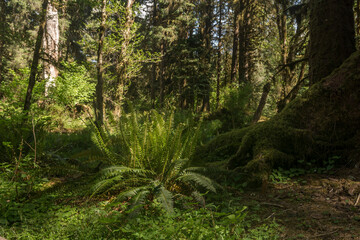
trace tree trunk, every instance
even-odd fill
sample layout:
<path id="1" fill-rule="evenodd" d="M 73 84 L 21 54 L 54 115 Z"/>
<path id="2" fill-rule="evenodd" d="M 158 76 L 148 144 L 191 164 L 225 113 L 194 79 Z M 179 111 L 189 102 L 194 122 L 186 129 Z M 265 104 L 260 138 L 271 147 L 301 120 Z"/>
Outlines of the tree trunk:
<path id="1" fill-rule="evenodd" d="M 104 109 L 103 88 L 104 83 L 103 78 L 103 74 L 104 70 L 103 63 L 103 47 L 105 35 L 106 20 L 107 16 L 106 11 L 106 5 L 107 1 L 103 0 L 102 3 L 101 18 L 101 22 L 100 26 L 97 56 L 97 75 L 96 96 L 96 106 L 95 111 L 96 123 L 99 128 L 103 125 L 104 117 Z"/>
<path id="2" fill-rule="evenodd" d="M 43 40 L 43 46 L 45 57 L 43 75 L 46 82 L 45 87 L 45 95 L 47 96 L 49 92 L 49 88 L 54 87 L 55 85 L 55 80 L 58 75 L 58 71 L 56 67 L 59 57 L 59 36 L 60 38 L 59 25 L 58 12 L 56 8 L 50 3 L 49 3 L 47 7 L 46 18 L 46 22 L 44 35 Z"/>
<path id="3" fill-rule="evenodd" d="M 120 54 L 118 59 L 117 72 L 118 84 L 119 84 L 117 93 L 118 97 L 119 104 L 116 111 L 119 117 L 121 114 L 121 103 L 124 97 L 124 88 L 127 83 L 129 80 L 127 74 L 127 68 L 129 63 L 128 50 L 132 36 L 131 31 L 134 22 L 133 15 L 133 5 L 135 1 L 136 0 L 128 0 L 127 3 L 125 13 L 125 21 L 124 28 L 122 36 L 123 36 L 123 41 L 121 45 Z"/>
<path id="4" fill-rule="evenodd" d="M 297 166 L 304 161 L 318 160 L 319 166 L 325 160 L 332 156 L 341 156 L 341 161 L 336 164 L 354 164 L 359 161 L 360 149 L 359 141 L 360 137 L 360 52 L 353 53 L 341 66 L 333 65 L 333 68 L 339 67 L 330 74 L 323 70 L 324 67 L 329 71 L 333 61 L 344 56 L 343 50 L 348 53 L 355 48 L 354 34 L 354 24 L 351 20 L 353 15 L 351 1 L 337 1 L 333 0 L 323 1 L 310 1 L 311 12 L 310 25 L 312 34 L 311 39 L 312 45 L 310 49 L 312 77 L 313 84 L 308 91 L 288 104 L 283 111 L 268 121 L 256 124 L 244 129 L 234 131 L 218 137 L 207 145 L 199 150 L 195 157 L 201 159 L 221 159 L 227 149 L 226 155 L 231 156 L 228 160 L 228 167 L 244 171 L 248 181 L 252 175 L 254 180 L 267 180 L 272 169 L 277 167 L 286 168 Z M 322 76 L 328 74 L 327 78 Z"/>
<path id="5" fill-rule="evenodd" d="M 267 97 L 269 93 L 271 88 L 271 84 L 270 83 L 266 83 L 263 88 L 262 96 L 261 97 L 259 104 L 255 113 L 252 120 L 252 124 L 254 124 L 258 122 L 261 116 L 263 110 L 266 104 Z"/>
<path id="6" fill-rule="evenodd" d="M 38 72 L 38 62 L 39 64 L 41 46 L 43 39 L 45 26 L 46 24 L 46 15 L 48 4 L 48 0 L 43 0 L 40 24 L 38 31 L 38 33 L 35 45 L 34 53 L 31 67 L 30 72 L 29 82 L 26 94 L 24 106 L 24 111 L 28 111 L 30 108 L 31 104 L 32 92 L 35 85 L 37 72 Z"/>
<path id="7" fill-rule="evenodd" d="M 235 77 L 237 72 L 238 66 L 238 56 L 239 36 L 239 5 L 234 3 L 234 9 L 233 36 L 232 58 L 231 67 L 231 72 L 230 81 L 232 84 L 235 80 Z"/>
<path id="8" fill-rule="evenodd" d="M 278 0 L 275 3 L 276 12 L 277 16 L 276 20 L 277 24 L 279 38 L 280 50 L 281 50 L 280 57 L 280 65 L 286 66 L 288 62 L 288 58 L 287 29 L 287 17 L 285 11 L 287 7 L 286 1 Z M 290 71 L 289 67 L 285 67 L 281 74 L 282 79 L 281 81 L 282 87 L 282 91 L 281 89 L 282 94 L 281 98 L 285 98 L 289 90 L 288 89 L 291 76 L 290 75 Z"/>
<path id="9" fill-rule="evenodd" d="M 157 67 L 157 63 L 155 61 L 152 65 L 151 79 L 150 86 L 151 95 L 152 107 L 155 107 L 156 93 L 156 83 L 157 75 L 156 71 Z M 155 28 L 158 24 L 158 17 L 157 4 L 157 0 L 153 0 L 152 20 L 152 27 Z M 152 46 L 153 47 L 153 51 L 156 52 L 157 46 L 156 41 L 153 41 Z"/>
<path id="10" fill-rule="evenodd" d="M 0 0 L 0 85 L 3 80 L 4 69 L 5 55 L 5 44 L 7 36 L 7 30 L 6 15 L 7 17 L 6 10 L 6 1 L 4 0 Z M 1 92 L 0 94 L 1 96 Z"/>
<path id="11" fill-rule="evenodd" d="M 211 88 L 210 85 L 209 66 L 211 58 L 211 40 L 212 22 L 213 8 L 212 4 L 212 0 L 202 0 L 203 4 L 202 19 L 202 25 L 200 28 L 203 44 L 204 51 L 201 57 L 201 63 L 204 67 L 205 74 L 204 75 L 205 80 L 203 84 L 202 91 L 202 102 L 201 111 L 210 111 L 210 92 Z"/>
<path id="12" fill-rule="evenodd" d="M 238 64 L 239 69 L 238 70 L 238 76 L 239 74 L 238 80 L 239 84 L 241 84 L 245 82 L 247 82 L 246 75 L 246 49 L 245 45 L 246 37 L 245 21 L 246 16 L 245 11 L 244 0 L 240 0 L 240 9 L 239 30 L 239 41 L 238 39 L 239 45 L 239 49 L 238 54 L 239 52 L 238 59 Z"/>
<path id="13" fill-rule="evenodd" d="M 357 45 L 358 49 L 360 49 L 360 0 L 356 0 L 356 6 L 355 10 L 356 16 L 356 29 Z"/>
<path id="14" fill-rule="evenodd" d="M 310 51 L 309 60 L 310 70 L 309 68 L 310 83 L 313 84 L 321 80 L 322 78 L 327 76 L 355 51 L 355 41 L 353 9 L 354 0 L 341 0 L 343 1 L 333 0 L 322 1 L 310 0 Z"/>
<path id="15" fill-rule="evenodd" d="M 220 99 L 220 80 L 222 68 L 221 65 L 221 58 L 222 40 L 222 0 L 220 0 L 219 3 L 219 13 L 218 32 L 218 43 L 217 62 L 217 77 L 216 96 L 216 107 L 218 110 Z"/>
<path id="16" fill-rule="evenodd" d="M 164 100 L 164 84 L 165 66 L 165 40 L 163 39 L 161 39 L 160 49 L 161 57 L 159 75 L 159 92 L 160 92 L 159 96 L 159 100 L 160 106 L 163 106 Z"/>

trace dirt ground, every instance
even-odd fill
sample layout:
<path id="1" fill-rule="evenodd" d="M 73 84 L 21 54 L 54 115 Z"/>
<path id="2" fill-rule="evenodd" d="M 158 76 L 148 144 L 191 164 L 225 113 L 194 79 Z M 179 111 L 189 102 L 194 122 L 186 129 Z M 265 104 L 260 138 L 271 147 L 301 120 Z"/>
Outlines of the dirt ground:
<path id="1" fill-rule="evenodd" d="M 343 239 L 355 239 L 360 240 L 360 169 L 345 169 L 339 170 L 331 174 L 308 174 L 298 178 L 279 183 L 274 183 L 270 184 L 266 192 L 246 192 L 240 194 L 244 205 L 248 206 L 252 213 L 255 209 L 257 215 L 261 217 L 263 221 L 274 219 L 283 229 L 281 239 L 318 239 L 327 240 L 334 239 L 338 240 Z"/>

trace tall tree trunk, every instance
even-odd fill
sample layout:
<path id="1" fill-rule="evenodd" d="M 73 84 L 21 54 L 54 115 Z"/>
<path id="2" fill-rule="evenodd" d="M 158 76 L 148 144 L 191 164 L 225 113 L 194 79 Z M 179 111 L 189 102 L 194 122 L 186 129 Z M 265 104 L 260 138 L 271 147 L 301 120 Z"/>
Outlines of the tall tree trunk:
<path id="1" fill-rule="evenodd" d="M 360 0 L 356 0 L 356 6 L 355 10 L 356 16 L 356 29 L 357 45 L 358 49 L 360 49 Z"/>
<path id="2" fill-rule="evenodd" d="M 278 0 L 275 2 L 276 16 L 277 14 L 276 20 L 278 31 L 279 40 L 280 46 L 280 65 L 286 66 L 288 62 L 288 53 L 287 34 L 288 36 L 287 29 L 287 17 L 285 13 L 285 11 L 287 8 L 287 1 L 282 0 Z M 282 94 L 281 98 L 285 98 L 288 92 L 289 80 L 290 80 L 289 67 L 285 67 L 281 74 L 282 80 L 281 82 L 282 86 Z"/>
<path id="3" fill-rule="evenodd" d="M 119 104 L 116 111 L 119 116 L 121 115 L 121 103 L 123 99 L 124 95 L 124 88 L 128 81 L 129 80 L 127 74 L 127 68 L 129 63 L 128 50 L 130 43 L 130 41 L 132 37 L 131 30 L 134 23 L 133 12 L 133 5 L 135 1 L 136 0 L 128 0 L 126 5 L 125 16 L 125 21 L 124 28 L 122 36 L 123 36 L 123 41 L 121 45 L 120 55 L 119 56 L 117 68 L 117 72 L 118 84 L 119 84 L 117 93 L 118 95 Z"/>
<path id="4" fill-rule="evenodd" d="M 40 52 L 44 34 L 44 31 L 46 23 L 46 15 L 48 3 L 48 0 L 44 0 L 42 6 L 41 18 L 36 41 L 35 46 L 33 58 L 30 72 L 28 88 L 27 89 L 24 106 L 24 111 L 28 111 L 30 108 L 31 104 L 32 92 L 35 85 L 37 72 L 38 68 L 38 65 L 40 57 Z"/>
<path id="5" fill-rule="evenodd" d="M 235 80 L 235 78 L 238 68 L 238 56 L 239 36 L 239 20 L 240 22 L 239 15 L 239 6 L 238 2 L 234 2 L 234 11 L 233 30 L 233 40 L 232 53 L 231 72 L 230 81 L 232 84 Z"/>
<path id="6" fill-rule="evenodd" d="M 104 109 L 103 88 L 104 83 L 103 76 L 104 69 L 103 64 L 103 47 L 105 35 L 106 20 L 107 16 L 106 11 L 106 6 L 107 2 L 106 0 L 102 0 L 101 21 L 99 35 L 98 47 L 97 56 L 97 75 L 96 96 L 96 106 L 95 110 L 96 122 L 97 126 L 100 127 L 103 125 L 104 117 Z"/>
<path id="7" fill-rule="evenodd" d="M 155 107 L 156 93 L 156 86 L 157 72 L 156 74 L 157 63 L 155 62 L 153 63 L 152 64 L 152 69 L 150 86 L 151 96 L 152 106 Z M 155 28 L 158 24 L 158 17 L 157 4 L 157 0 L 153 0 L 152 19 L 152 28 Z M 155 51 L 156 53 L 157 46 L 156 41 L 154 41 L 152 45 L 154 53 Z"/>
<path id="8" fill-rule="evenodd" d="M 216 107 L 218 110 L 220 99 L 220 80 L 222 68 L 221 63 L 221 58 L 222 40 L 222 12 L 223 8 L 222 4 L 223 4 L 222 0 L 220 0 L 219 3 L 219 13 L 218 32 L 218 43 L 217 62 L 217 77 L 216 96 Z"/>
<path id="9" fill-rule="evenodd" d="M 45 55 L 44 68 L 43 72 L 44 78 L 46 82 L 45 87 L 45 95 L 48 95 L 50 88 L 55 86 L 55 80 L 58 75 L 58 71 L 56 67 L 59 57 L 59 36 L 60 38 L 59 25 L 58 12 L 56 8 L 50 3 L 49 3 L 47 7 L 46 18 L 46 23 L 44 35 L 43 40 L 43 47 Z"/>
<path id="10" fill-rule="evenodd" d="M 0 85 L 3 80 L 4 69 L 5 55 L 5 44 L 6 40 L 7 30 L 6 15 L 7 17 L 6 10 L 6 1 L 4 0 L 0 0 Z"/>
<path id="11" fill-rule="evenodd" d="M 159 75 L 159 100 L 160 106 L 162 106 L 164 102 L 164 84 L 165 66 L 165 40 L 163 39 L 161 39 L 160 50 L 161 57 Z"/>
<path id="12" fill-rule="evenodd" d="M 246 47 L 246 26 L 245 22 L 246 22 L 247 15 L 245 11 L 245 0 L 240 0 L 240 8 L 239 29 L 239 41 L 238 39 L 239 47 L 239 53 L 238 58 L 239 66 L 238 73 L 239 77 L 238 78 L 239 84 L 241 84 L 245 82 L 247 82 L 246 71 L 247 73 L 246 66 L 246 54 L 247 56 Z"/>
<path id="13" fill-rule="evenodd" d="M 330 0 L 324 1 L 310 0 L 310 48 L 309 63 L 310 67 L 309 72 L 310 80 L 310 84 L 313 84 L 321 80 L 322 78 L 327 76 L 355 51 L 355 38 L 354 23 L 353 6 L 354 0 Z"/>
<path id="14" fill-rule="evenodd" d="M 211 89 L 210 84 L 210 80 L 209 71 L 208 67 L 210 63 L 211 47 L 211 42 L 212 20 L 212 12 L 213 14 L 212 0 L 202 0 L 203 5 L 202 18 L 202 23 L 200 29 L 202 37 L 203 42 L 204 52 L 202 56 L 201 63 L 205 68 L 204 70 L 208 73 L 205 73 L 205 80 L 203 84 L 202 91 L 202 102 L 201 111 L 210 111 L 210 91 Z"/>

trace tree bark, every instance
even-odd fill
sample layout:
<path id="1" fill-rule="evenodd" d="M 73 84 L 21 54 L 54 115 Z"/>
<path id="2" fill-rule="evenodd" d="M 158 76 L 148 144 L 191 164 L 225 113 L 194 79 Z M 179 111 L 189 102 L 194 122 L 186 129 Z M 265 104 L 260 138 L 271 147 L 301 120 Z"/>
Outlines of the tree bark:
<path id="1" fill-rule="evenodd" d="M 210 110 L 210 91 L 211 89 L 210 84 L 210 80 L 208 75 L 208 71 L 209 71 L 208 67 L 210 63 L 211 53 L 211 41 L 212 21 L 212 17 L 213 11 L 212 0 L 202 0 L 203 7 L 202 14 L 202 21 L 200 29 L 201 34 L 202 38 L 204 51 L 202 55 L 201 63 L 205 68 L 206 73 L 204 74 L 205 80 L 203 84 L 202 91 L 202 102 L 201 111 L 205 112 Z"/>
<path id="2" fill-rule="evenodd" d="M 40 56 L 40 52 L 44 34 L 44 31 L 46 23 L 46 15 L 48 4 L 48 0 L 44 0 L 42 4 L 42 8 L 40 24 L 36 41 L 35 46 L 33 58 L 30 73 L 29 82 L 26 94 L 24 106 L 24 110 L 25 112 L 29 110 L 31 105 L 32 92 L 35 85 L 37 72 L 38 72 L 38 67 Z"/>
<path id="3" fill-rule="evenodd" d="M 99 32 L 98 50 L 97 53 L 97 75 L 96 96 L 96 106 L 95 111 L 96 123 L 99 128 L 103 125 L 104 117 L 104 109 L 103 88 L 104 83 L 103 76 L 104 69 L 103 64 L 103 47 L 105 36 L 106 20 L 107 16 L 106 11 L 106 7 L 107 1 L 103 0 L 102 3 L 101 18 L 101 22 Z"/>
<path id="4" fill-rule="evenodd" d="M 311 11 L 310 26 L 312 46 L 309 53 L 312 58 L 312 79 L 314 83 L 309 90 L 288 104 L 285 109 L 270 120 L 239 130 L 234 131 L 218 137 L 201 149 L 195 156 L 199 159 L 218 159 L 224 156 L 224 149 L 227 149 L 226 155 L 231 156 L 228 160 L 228 168 L 235 169 L 245 172 L 247 180 L 262 180 L 266 182 L 273 168 L 289 168 L 296 166 L 304 161 L 312 161 L 317 160 L 320 167 L 324 160 L 332 156 L 341 156 L 341 160 L 336 164 L 354 164 L 359 161 L 360 149 L 359 141 L 360 135 L 360 52 L 355 52 L 339 66 L 333 65 L 332 73 L 327 73 L 321 68 L 325 67 L 328 72 L 333 59 L 345 56 L 341 51 L 349 52 L 355 48 L 355 42 L 353 37 L 354 23 L 350 21 L 353 15 L 351 1 L 337 1 L 333 0 L 323 1 L 310 2 Z M 339 45 L 334 39 L 341 40 Z M 343 24 L 334 24 L 339 21 Z M 323 77 L 324 73 L 329 76 Z M 319 46 L 320 42 L 323 46 Z"/>
<path id="5" fill-rule="evenodd" d="M 252 124 L 254 124 L 258 122 L 261 116 L 263 110 L 266 104 L 267 97 L 269 93 L 271 88 L 271 84 L 270 83 L 266 83 L 263 88 L 262 96 L 261 97 L 259 104 L 255 113 L 252 120 Z"/>
<path id="6" fill-rule="evenodd" d="M 222 0 L 220 0 L 219 3 L 219 13 L 218 32 L 218 43 L 217 62 L 217 77 L 216 96 L 216 107 L 218 110 L 220 99 L 220 80 L 222 68 L 221 63 L 221 58 L 222 40 L 222 12 L 223 8 L 222 4 L 223 4 Z"/>
<path id="7" fill-rule="evenodd" d="M 340 1 L 336 0 L 319 1 L 315 0 L 310 0 L 310 48 L 309 63 L 310 67 L 309 72 L 310 80 L 310 84 L 313 84 L 321 80 L 322 78 L 327 76 L 355 51 L 355 38 L 354 23 L 353 6 L 354 0 L 344 0 Z"/>
<path id="8" fill-rule="evenodd" d="M 360 0 L 356 0 L 356 6 L 355 10 L 356 16 L 356 30 L 357 44 L 358 50 L 360 47 Z"/>
<path id="9" fill-rule="evenodd" d="M 50 3 L 49 3 L 47 7 L 46 18 L 46 22 L 44 35 L 43 40 L 43 48 L 46 58 L 44 62 L 44 66 L 43 75 L 46 82 L 45 87 L 45 96 L 47 96 L 50 88 L 55 86 L 55 80 L 58 75 L 58 71 L 56 67 L 57 63 L 59 59 L 59 36 L 60 38 L 59 25 L 58 12 L 56 8 Z"/>
<path id="10" fill-rule="evenodd" d="M 233 30 L 233 42 L 232 53 L 231 72 L 230 81 L 232 84 L 235 80 L 235 78 L 238 68 L 238 56 L 239 36 L 239 5 L 235 3 L 234 4 L 234 11 Z"/>
<path id="11" fill-rule="evenodd" d="M 7 32 L 6 29 L 7 31 L 6 15 L 7 17 L 6 10 L 6 1 L 4 0 L 0 0 L 0 85 L 3 80 L 4 69 L 5 55 L 5 45 Z"/>
<path id="12" fill-rule="evenodd" d="M 118 95 L 119 104 L 118 108 L 116 112 L 117 112 L 120 117 L 121 113 L 121 103 L 123 99 L 124 95 L 124 88 L 129 79 L 128 80 L 127 71 L 127 67 L 129 63 L 128 50 L 132 36 L 131 31 L 134 22 L 133 15 L 133 5 L 135 1 L 136 0 L 128 0 L 126 5 L 125 16 L 125 21 L 124 28 L 122 36 L 123 36 L 123 41 L 121 45 L 120 53 L 118 61 L 117 72 L 118 84 L 119 84 L 117 93 Z"/>

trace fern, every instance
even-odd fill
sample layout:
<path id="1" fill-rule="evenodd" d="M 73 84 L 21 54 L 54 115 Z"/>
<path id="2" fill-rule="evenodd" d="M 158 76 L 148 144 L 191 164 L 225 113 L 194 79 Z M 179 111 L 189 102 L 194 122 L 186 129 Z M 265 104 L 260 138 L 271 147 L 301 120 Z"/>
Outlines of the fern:
<path id="1" fill-rule="evenodd" d="M 163 186 L 161 186 L 156 194 L 156 199 L 161 203 L 163 208 L 169 213 L 173 213 L 174 212 L 173 205 L 173 194 L 169 191 Z"/>
<path id="2" fill-rule="evenodd" d="M 145 199 L 154 199 L 169 213 L 173 212 L 174 192 L 178 195 L 190 195 L 203 204 L 204 200 L 200 193 L 200 188 L 209 191 L 216 192 L 215 183 L 200 173 L 204 172 L 204 168 L 196 167 L 189 167 L 190 163 L 190 157 L 198 143 L 200 124 L 194 127 L 188 126 L 185 124 L 175 124 L 173 112 L 167 116 L 154 110 L 149 113 L 141 115 L 134 111 L 128 115 L 124 115 L 120 121 L 120 125 L 117 130 L 111 137 L 96 129 L 93 136 L 96 137 L 95 143 L 102 153 L 107 158 L 106 163 L 111 164 L 100 171 L 95 184 L 92 189 L 94 194 L 101 194 L 113 191 L 121 192 L 117 197 L 119 201 L 130 199 L 133 204 L 139 204 Z M 116 152 L 115 149 L 120 149 L 122 152 Z"/>

